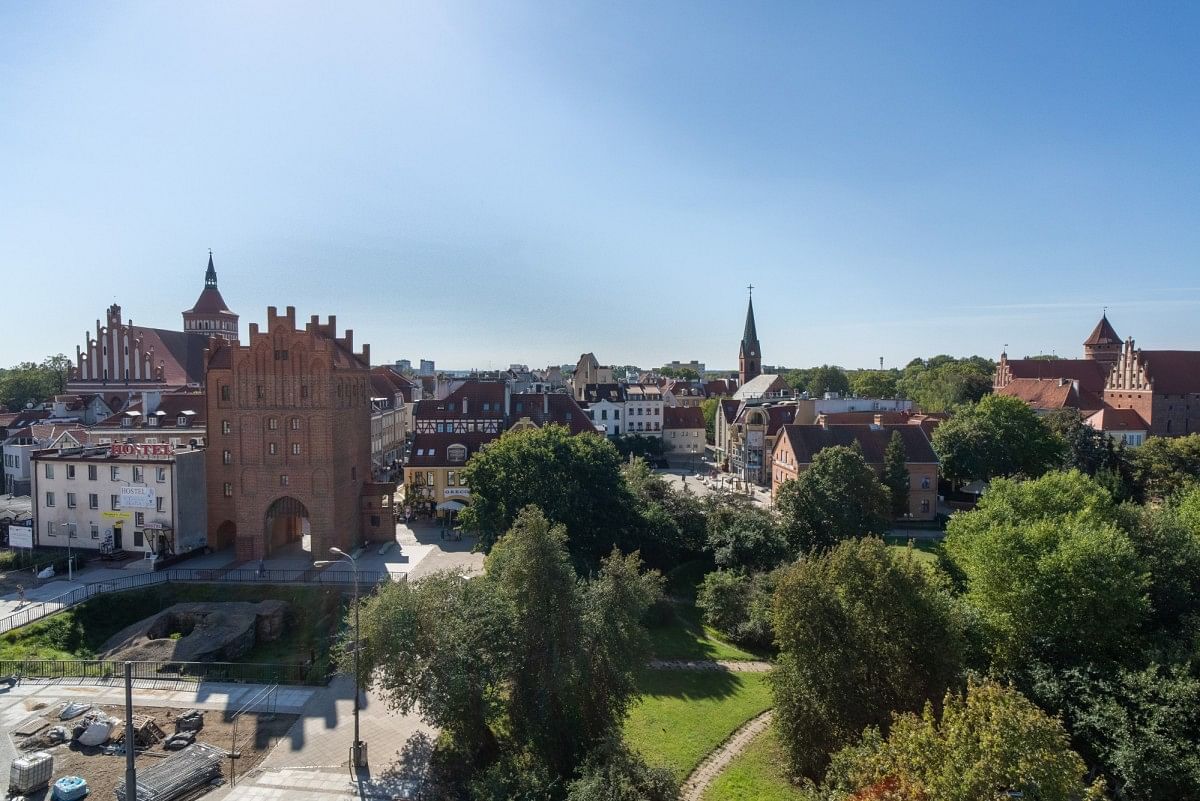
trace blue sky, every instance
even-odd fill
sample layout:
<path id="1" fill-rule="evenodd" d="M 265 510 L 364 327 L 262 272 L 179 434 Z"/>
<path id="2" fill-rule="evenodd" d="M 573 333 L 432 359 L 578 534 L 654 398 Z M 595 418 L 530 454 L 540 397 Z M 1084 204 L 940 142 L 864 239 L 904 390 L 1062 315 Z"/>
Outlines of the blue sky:
<path id="1" fill-rule="evenodd" d="M 246 323 L 264 320 L 267 305 L 295 305 L 300 315 L 335 313 L 380 360 L 428 357 L 449 368 L 568 362 L 591 350 L 604 362 L 654 365 L 677 357 L 734 367 L 750 281 L 766 363 L 898 365 L 917 355 L 1052 351 L 1074 356 L 1105 305 L 1118 332 L 1152 348 L 1200 348 L 1200 224 L 1200 5 L 1183 3 L 830 3 L 440 2 L 422 3 L 0 3 L 0 269 L 6 286 L 0 364 L 69 352 L 114 300 L 138 323 L 173 328 L 199 292 L 208 248 L 213 248 L 224 297 Z"/>

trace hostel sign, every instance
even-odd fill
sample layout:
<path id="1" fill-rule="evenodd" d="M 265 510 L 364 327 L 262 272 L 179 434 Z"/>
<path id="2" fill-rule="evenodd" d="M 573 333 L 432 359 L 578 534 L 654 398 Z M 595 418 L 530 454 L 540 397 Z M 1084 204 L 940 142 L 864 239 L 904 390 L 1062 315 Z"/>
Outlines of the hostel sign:
<path id="1" fill-rule="evenodd" d="M 169 444 L 123 443 L 111 443 L 110 448 L 110 455 L 114 457 L 127 457 L 158 458 L 171 457 L 174 451 L 173 447 Z"/>
<path id="2" fill-rule="evenodd" d="M 136 486 L 121 486 L 120 491 L 120 503 L 121 509 L 149 509 L 156 508 L 154 488 L 147 486 L 134 485 Z"/>

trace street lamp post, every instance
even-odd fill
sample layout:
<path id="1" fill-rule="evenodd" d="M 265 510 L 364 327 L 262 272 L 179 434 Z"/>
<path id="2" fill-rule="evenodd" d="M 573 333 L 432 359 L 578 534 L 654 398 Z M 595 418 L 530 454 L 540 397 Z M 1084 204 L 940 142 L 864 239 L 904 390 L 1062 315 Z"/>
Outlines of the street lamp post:
<path id="1" fill-rule="evenodd" d="M 330 552 L 343 558 L 342 559 L 317 561 L 314 565 L 322 567 L 340 561 L 348 561 L 352 564 L 354 579 L 353 597 L 354 613 L 354 658 L 353 662 L 354 678 L 354 705 L 353 709 L 354 725 L 354 737 L 351 752 L 351 761 L 353 768 L 367 767 L 367 754 L 365 745 L 360 738 L 360 686 L 359 653 L 361 641 L 358 568 L 356 559 L 339 548 L 331 547 Z"/>

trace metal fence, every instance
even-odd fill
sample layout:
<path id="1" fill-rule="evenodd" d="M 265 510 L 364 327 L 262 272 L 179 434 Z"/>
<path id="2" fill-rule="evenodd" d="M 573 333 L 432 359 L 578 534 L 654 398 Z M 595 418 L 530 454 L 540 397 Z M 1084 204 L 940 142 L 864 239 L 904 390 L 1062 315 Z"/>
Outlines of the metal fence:
<path id="1" fill-rule="evenodd" d="M 193 583 L 303 584 L 353 587 L 356 576 L 361 591 L 390 581 L 407 579 L 404 573 L 392 574 L 386 571 L 358 571 L 357 576 L 352 569 L 328 570 L 310 569 L 220 569 L 174 568 L 150 573 L 141 573 L 90 583 L 49 600 L 31 603 L 8 617 L 0 618 L 0 634 L 36 621 L 92 598 L 97 595 L 138 589 L 154 585 L 174 582 Z"/>
<path id="2" fill-rule="evenodd" d="M 165 662 L 137 661 L 131 663 L 133 679 L 141 681 L 158 681 L 163 680 L 197 682 L 206 681 L 259 684 L 307 684 L 315 681 L 315 666 L 299 664 L 241 663 L 219 662 Z M 85 679 L 123 681 L 124 662 L 111 660 L 42 660 L 31 659 L 0 661 L 0 677 L 10 677 L 21 680 L 48 680 Z"/>

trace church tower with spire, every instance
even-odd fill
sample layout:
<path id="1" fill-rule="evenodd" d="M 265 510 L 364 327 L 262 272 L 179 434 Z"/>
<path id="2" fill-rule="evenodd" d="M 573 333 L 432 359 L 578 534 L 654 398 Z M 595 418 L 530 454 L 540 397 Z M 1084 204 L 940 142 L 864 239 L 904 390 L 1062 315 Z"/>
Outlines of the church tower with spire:
<path id="1" fill-rule="evenodd" d="M 750 296 L 744 330 L 739 352 L 739 386 L 743 386 L 750 381 L 762 374 L 762 368 L 761 349 L 757 334 L 752 299 L 753 285 L 749 286 Z"/>
<path id="2" fill-rule="evenodd" d="M 227 307 L 218 289 L 212 254 L 210 249 L 204 287 L 193 307 L 189 310 L 183 312 L 184 331 L 188 333 L 198 333 L 210 336 L 218 336 L 230 341 L 237 341 L 239 336 L 238 316 Z"/>

